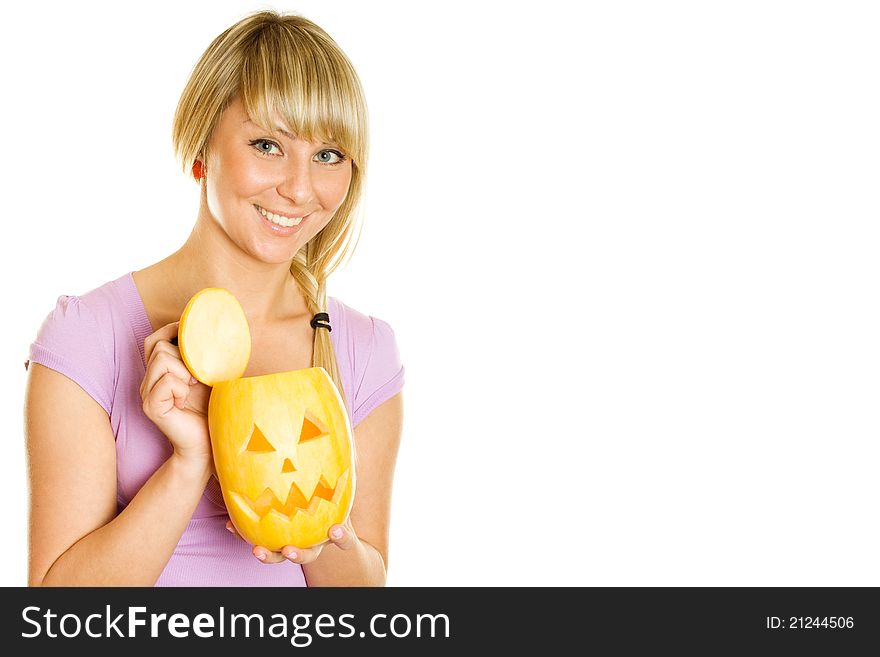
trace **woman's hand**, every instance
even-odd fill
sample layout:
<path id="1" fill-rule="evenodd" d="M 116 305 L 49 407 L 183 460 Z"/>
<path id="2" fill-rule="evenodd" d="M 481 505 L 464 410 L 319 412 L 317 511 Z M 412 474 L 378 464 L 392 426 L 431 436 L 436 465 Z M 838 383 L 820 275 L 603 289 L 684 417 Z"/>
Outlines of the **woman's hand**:
<path id="1" fill-rule="evenodd" d="M 257 559 L 266 564 L 277 563 L 286 560 L 299 564 L 307 564 L 317 559 L 328 542 L 325 542 L 310 548 L 299 548 L 292 546 L 285 546 L 279 553 L 260 546 L 254 546 L 252 552 Z M 360 542 L 348 518 L 344 523 L 332 525 L 328 531 L 328 541 L 343 550 L 349 550 L 356 547 Z M 243 539 L 236 530 L 232 522 L 228 520 L 225 527 L 236 536 Z"/>
<path id="2" fill-rule="evenodd" d="M 193 378 L 183 362 L 179 348 L 170 341 L 177 336 L 179 322 L 174 322 L 161 328 L 146 338 L 145 347 L 146 373 L 140 389 L 144 412 L 168 438 L 177 456 L 195 467 L 213 467 L 212 453 L 207 421 L 207 411 L 210 388 Z"/>

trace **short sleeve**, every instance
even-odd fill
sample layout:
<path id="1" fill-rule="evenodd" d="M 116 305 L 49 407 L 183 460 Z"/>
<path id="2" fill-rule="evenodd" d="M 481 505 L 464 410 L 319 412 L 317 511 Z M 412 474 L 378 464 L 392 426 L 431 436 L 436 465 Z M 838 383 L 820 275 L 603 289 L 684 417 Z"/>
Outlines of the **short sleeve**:
<path id="1" fill-rule="evenodd" d="M 390 325 L 383 320 L 370 316 L 372 326 L 369 353 L 361 380 L 357 388 L 352 422 L 354 427 L 373 410 L 387 400 L 401 391 L 404 381 L 404 370 L 394 332 Z"/>
<path id="2" fill-rule="evenodd" d="M 105 349 L 102 328 L 94 314 L 79 297 L 63 295 L 58 298 L 55 309 L 46 317 L 38 331 L 35 341 L 30 345 L 29 360 L 50 368 L 72 379 L 110 414 L 111 410 L 114 372 L 114 366 Z"/>

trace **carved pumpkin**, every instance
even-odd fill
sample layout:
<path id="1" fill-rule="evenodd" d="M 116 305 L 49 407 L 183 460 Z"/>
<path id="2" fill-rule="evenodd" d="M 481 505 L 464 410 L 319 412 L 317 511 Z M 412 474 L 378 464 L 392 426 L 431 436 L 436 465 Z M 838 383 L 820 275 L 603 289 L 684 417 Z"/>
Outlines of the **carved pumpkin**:
<path id="1" fill-rule="evenodd" d="M 305 549 L 325 541 L 330 525 L 343 522 L 350 511 L 354 494 L 353 442 L 350 424 L 341 395 L 324 368 L 316 367 L 252 377 L 242 377 L 250 352 L 250 335 L 243 309 L 233 295 L 221 288 L 208 288 L 197 293 L 189 302 L 181 318 L 178 338 L 182 357 L 193 376 L 212 387 L 208 411 L 208 422 L 216 471 L 227 510 L 239 534 L 251 543 L 277 551 L 287 544 Z"/>

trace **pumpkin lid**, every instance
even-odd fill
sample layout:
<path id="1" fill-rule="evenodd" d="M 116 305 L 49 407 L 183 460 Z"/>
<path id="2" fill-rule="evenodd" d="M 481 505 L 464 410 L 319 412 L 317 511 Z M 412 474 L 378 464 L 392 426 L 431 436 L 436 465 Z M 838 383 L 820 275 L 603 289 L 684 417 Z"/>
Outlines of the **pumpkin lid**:
<path id="1" fill-rule="evenodd" d="M 217 383 L 242 377 L 247 367 L 251 350 L 251 337 L 246 316 L 238 300 L 228 290 L 221 288 L 205 288 L 192 297 L 183 311 L 178 330 L 178 345 L 184 362 L 194 377 L 204 384 L 212 386 Z"/>

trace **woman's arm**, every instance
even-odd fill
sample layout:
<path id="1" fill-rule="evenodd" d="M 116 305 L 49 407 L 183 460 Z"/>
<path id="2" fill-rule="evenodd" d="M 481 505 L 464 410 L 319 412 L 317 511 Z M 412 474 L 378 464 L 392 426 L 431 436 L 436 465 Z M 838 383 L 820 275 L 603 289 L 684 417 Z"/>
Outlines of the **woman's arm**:
<path id="1" fill-rule="evenodd" d="M 308 586 L 385 586 L 388 557 L 388 540 L 393 477 L 402 430 L 403 412 L 402 393 L 398 393 L 379 406 L 360 422 L 354 431 L 354 440 L 357 452 L 355 499 L 346 530 L 350 533 L 338 544 L 332 543 L 325 545 L 317 559 L 302 565 Z"/>
<path id="2" fill-rule="evenodd" d="M 153 586 L 163 570 L 192 515 L 210 476 L 210 464 L 201 459 L 188 459 L 176 453 L 155 472 L 121 513 L 117 515 L 115 439 L 106 412 L 79 385 L 60 373 L 32 362 L 29 369 L 25 408 L 25 425 L 30 487 L 29 550 L 29 586 Z"/>

